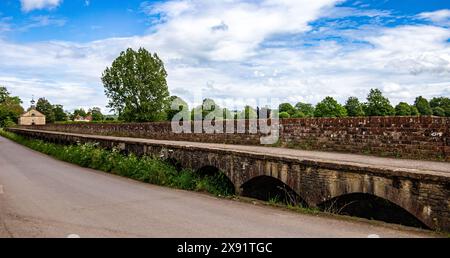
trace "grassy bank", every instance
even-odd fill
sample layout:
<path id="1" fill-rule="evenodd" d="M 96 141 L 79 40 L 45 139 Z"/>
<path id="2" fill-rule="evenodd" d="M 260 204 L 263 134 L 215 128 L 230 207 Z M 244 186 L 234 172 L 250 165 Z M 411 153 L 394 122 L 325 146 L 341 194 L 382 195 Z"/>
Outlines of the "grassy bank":
<path id="1" fill-rule="evenodd" d="M 230 189 L 227 183 L 227 179 L 225 175 L 221 173 L 213 175 L 202 175 L 186 169 L 179 171 L 172 165 L 165 161 L 155 158 L 146 156 L 142 157 L 138 157 L 132 154 L 128 155 L 123 155 L 117 150 L 107 150 L 99 147 L 94 144 L 62 145 L 47 142 L 40 140 L 28 139 L 19 135 L 0 129 L 0 135 L 35 150 L 54 157 L 60 160 L 76 164 L 83 167 L 95 169 L 129 178 L 143 182 L 180 189 L 193 191 L 206 192 L 219 196 L 229 196 L 234 194 L 234 189 Z"/>

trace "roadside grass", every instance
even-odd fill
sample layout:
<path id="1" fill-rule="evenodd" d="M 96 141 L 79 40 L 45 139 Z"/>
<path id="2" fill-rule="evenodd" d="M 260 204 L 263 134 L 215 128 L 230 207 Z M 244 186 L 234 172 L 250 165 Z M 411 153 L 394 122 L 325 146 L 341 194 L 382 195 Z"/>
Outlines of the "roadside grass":
<path id="1" fill-rule="evenodd" d="M 170 163 L 160 159 L 147 156 L 142 157 L 138 157 L 134 154 L 124 155 L 116 149 L 108 150 L 101 148 L 95 144 L 61 145 L 34 139 L 28 139 L 19 135 L 0 129 L 0 135 L 11 140 L 37 151 L 54 157 L 57 159 L 81 166 L 114 174 L 147 183 L 190 191 L 206 192 L 218 196 L 223 196 L 225 197 L 234 195 L 234 189 L 229 189 L 226 176 L 221 173 L 213 175 L 202 175 L 186 169 L 179 171 Z"/>

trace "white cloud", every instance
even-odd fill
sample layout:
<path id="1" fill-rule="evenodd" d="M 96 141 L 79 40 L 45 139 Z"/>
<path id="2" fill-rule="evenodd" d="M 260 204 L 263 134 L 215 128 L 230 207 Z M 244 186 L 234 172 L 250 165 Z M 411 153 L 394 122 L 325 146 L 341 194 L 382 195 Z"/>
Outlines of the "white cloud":
<path id="1" fill-rule="evenodd" d="M 58 7 L 63 0 L 19 0 L 21 1 L 22 9 L 23 11 L 28 12 L 33 10 L 42 9 L 51 9 L 57 7 Z"/>
<path id="2" fill-rule="evenodd" d="M 302 0 L 288 0 L 240 1 L 236 0 L 216 1 L 198 0 L 200 1 L 173 1 L 157 4 L 145 4 L 143 8 L 149 14 L 158 14 L 162 16 L 164 22 L 156 26 L 155 38 L 159 40 L 161 45 L 177 42 L 186 54 L 196 52 L 200 57 L 218 61 L 242 60 L 254 54 L 255 48 L 266 39 L 277 34 L 291 34 L 304 32 L 310 29 L 308 23 L 315 20 L 326 10 L 330 8 L 339 1 L 335 0 L 318 0 L 314 1 Z M 225 29 L 217 30 L 218 26 Z"/>
<path id="3" fill-rule="evenodd" d="M 0 15 L 0 34 L 3 33 L 11 31 L 12 27 L 11 23 L 12 17 L 1 17 L 1 12 Z"/>
<path id="4" fill-rule="evenodd" d="M 53 18 L 53 17 L 45 15 L 41 15 L 43 16 L 36 16 L 30 17 L 30 18 L 27 24 L 23 26 L 18 29 L 20 31 L 26 31 L 30 29 L 36 28 L 49 26 L 53 26 L 60 27 L 65 25 L 67 20 L 63 19 Z"/>
<path id="5" fill-rule="evenodd" d="M 427 19 L 437 23 L 445 22 L 449 22 L 450 20 L 450 10 L 448 9 L 443 9 L 441 10 L 440 10 L 432 12 L 427 12 L 421 13 L 417 16 L 420 18 L 425 19 Z"/>

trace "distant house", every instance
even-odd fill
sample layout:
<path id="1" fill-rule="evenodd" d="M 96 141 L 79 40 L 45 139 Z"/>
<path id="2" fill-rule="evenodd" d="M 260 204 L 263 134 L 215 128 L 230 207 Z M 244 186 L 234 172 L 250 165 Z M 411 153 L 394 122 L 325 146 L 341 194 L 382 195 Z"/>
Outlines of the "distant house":
<path id="1" fill-rule="evenodd" d="M 74 122 L 92 122 L 93 120 L 93 119 L 92 115 L 88 115 L 84 117 L 79 115 L 78 115 L 74 118 Z"/>
<path id="2" fill-rule="evenodd" d="M 19 121 L 19 125 L 45 125 L 46 123 L 46 116 L 38 111 L 36 109 L 35 102 L 36 101 L 32 100 L 30 109 L 25 113 L 20 116 Z"/>

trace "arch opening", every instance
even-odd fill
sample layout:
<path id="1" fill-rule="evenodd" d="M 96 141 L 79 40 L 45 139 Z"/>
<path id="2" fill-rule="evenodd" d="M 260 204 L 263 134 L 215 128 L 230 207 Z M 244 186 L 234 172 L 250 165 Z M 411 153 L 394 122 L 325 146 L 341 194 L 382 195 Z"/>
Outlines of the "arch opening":
<path id="1" fill-rule="evenodd" d="M 197 187 L 208 192 L 218 195 L 226 196 L 235 195 L 235 187 L 233 183 L 226 174 L 221 171 L 216 167 L 212 166 L 205 166 L 197 170 L 197 173 L 200 178 L 199 183 L 198 181 Z"/>
<path id="2" fill-rule="evenodd" d="M 242 188 L 243 192 L 242 191 L 243 196 L 274 203 L 280 203 L 295 206 L 308 207 L 307 203 L 291 188 L 280 180 L 273 177 L 267 176 L 261 176 L 254 178 L 243 184 Z"/>
<path id="3" fill-rule="evenodd" d="M 374 195 L 362 193 L 354 193 L 337 197 L 322 203 L 317 206 L 324 212 L 357 217 L 373 220 L 413 227 L 425 229 L 431 229 L 412 214 L 403 208 L 392 202 L 383 198 Z"/>

